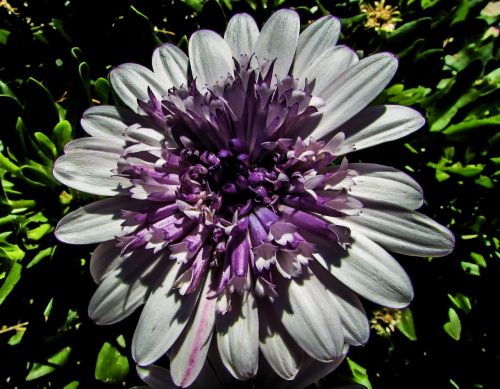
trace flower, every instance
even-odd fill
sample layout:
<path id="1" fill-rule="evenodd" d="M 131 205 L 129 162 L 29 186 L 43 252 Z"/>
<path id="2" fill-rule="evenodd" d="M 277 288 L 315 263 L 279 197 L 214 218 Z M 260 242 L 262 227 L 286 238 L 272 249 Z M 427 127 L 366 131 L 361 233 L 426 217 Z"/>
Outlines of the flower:
<path id="1" fill-rule="evenodd" d="M 402 21 L 400 12 L 397 8 L 390 5 L 385 5 L 385 0 L 374 1 L 374 5 L 363 3 L 360 6 L 361 11 L 366 14 L 367 20 L 364 27 L 375 29 L 377 31 L 382 31 L 391 32 L 395 30 L 397 23 Z"/>
<path id="2" fill-rule="evenodd" d="M 148 366 L 168 352 L 171 377 L 176 386 L 188 387 L 201 372 L 212 340 L 216 344 L 223 366 L 238 380 L 256 376 L 260 358 L 265 360 L 277 375 L 287 380 L 295 379 L 306 356 L 334 367 L 344 357 L 346 346 L 366 344 L 370 325 L 357 295 L 392 309 L 408 306 L 414 294 L 406 272 L 386 250 L 413 256 L 442 256 L 451 252 L 454 242 L 452 233 L 415 209 L 422 205 L 422 189 L 412 178 L 393 168 L 375 164 L 347 162 L 345 154 L 405 136 L 425 124 L 421 114 L 403 106 L 366 106 L 382 91 L 397 70 L 397 59 L 390 53 L 380 53 L 361 59 L 346 46 L 336 46 L 341 23 L 332 16 L 323 17 L 300 32 L 299 16 L 292 10 L 280 10 L 272 15 L 260 32 L 254 20 L 244 13 L 230 19 L 224 38 L 209 30 L 195 31 L 189 42 L 189 58 L 178 48 L 167 43 L 153 52 L 153 70 L 130 62 L 111 71 L 110 80 L 115 93 L 127 108 L 100 105 L 86 110 L 81 125 L 90 136 L 70 142 L 54 167 L 54 176 L 66 186 L 96 195 L 109 196 L 70 213 L 61 220 L 55 233 L 61 241 L 74 244 L 99 243 L 90 260 L 90 272 L 99 286 L 89 304 L 89 316 L 101 325 L 119 322 L 145 303 L 132 342 L 132 355 L 139 366 Z"/>

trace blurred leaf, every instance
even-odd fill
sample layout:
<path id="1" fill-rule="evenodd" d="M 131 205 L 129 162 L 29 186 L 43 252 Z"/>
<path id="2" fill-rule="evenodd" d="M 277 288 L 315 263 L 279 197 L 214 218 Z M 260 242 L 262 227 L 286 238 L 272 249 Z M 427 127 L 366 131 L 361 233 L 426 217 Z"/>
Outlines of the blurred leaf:
<path id="1" fill-rule="evenodd" d="M 97 101 L 98 99 L 101 104 L 107 104 L 108 102 L 110 90 L 110 85 L 108 80 L 104 78 L 100 77 L 95 82 L 95 89 Z"/>
<path id="2" fill-rule="evenodd" d="M 475 276 L 480 276 L 480 269 L 478 265 L 476 264 L 464 261 L 462 261 L 461 264 L 462 269 L 468 274 Z"/>
<path id="3" fill-rule="evenodd" d="M 481 176 L 477 178 L 474 182 L 477 184 L 482 186 L 488 189 L 493 189 L 495 186 L 493 182 L 489 177 L 481 175 Z"/>
<path id="4" fill-rule="evenodd" d="M 487 266 L 486 260 L 485 260 L 483 255 L 482 255 L 478 253 L 472 252 L 470 253 L 471 257 L 477 265 L 483 268 L 486 268 Z"/>
<path id="5" fill-rule="evenodd" d="M 470 312 L 472 308 L 470 300 L 467 296 L 460 294 L 462 293 L 458 293 L 454 296 L 448 293 L 448 297 L 454 305 L 457 308 L 461 310 L 466 313 Z"/>
<path id="6" fill-rule="evenodd" d="M 100 351 L 97 358 L 95 370 L 95 377 L 97 380 L 109 383 L 117 383 L 123 380 L 128 375 L 129 369 L 129 363 L 127 357 L 122 355 L 116 348 L 106 341 Z"/>
<path id="7" fill-rule="evenodd" d="M 443 327 L 446 333 L 453 339 L 457 341 L 460 340 L 461 332 L 461 324 L 460 319 L 456 312 L 453 308 L 449 308 L 448 314 L 449 318 L 449 322 L 445 323 Z"/>
<path id="8" fill-rule="evenodd" d="M 368 389 L 372 389 L 371 383 L 370 383 L 366 369 L 361 366 L 349 358 L 347 358 L 347 362 L 353 376 L 354 382 L 363 385 Z"/>
<path id="9" fill-rule="evenodd" d="M 71 347 L 65 347 L 51 357 L 47 359 L 47 364 L 35 362 L 31 368 L 26 378 L 26 381 L 31 381 L 47 375 L 55 371 L 56 367 L 60 367 L 65 365 L 68 359 L 71 352 Z"/>
<path id="10" fill-rule="evenodd" d="M 492 117 L 480 119 L 474 119 L 466 121 L 461 122 L 457 124 L 448 126 L 443 132 L 446 135 L 455 139 L 467 139 L 466 136 L 474 135 L 475 137 L 479 136 L 478 131 L 497 131 L 500 127 L 500 114 Z M 473 130 L 476 133 L 472 134 Z"/>
<path id="11" fill-rule="evenodd" d="M 0 45 L 6 45 L 8 41 L 8 39 L 11 33 L 10 31 L 4 29 L 0 29 Z"/>
<path id="12" fill-rule="evenodd" d="M 415 341 L 417 340 L 412 312 L 409 308 L 402 310 L 402 314 L 400 322 L 397 325 L 397 329 L 410 340 Z"/>
<path id="13" fill-rule="evenodd" d="M 76 389 L 78 388 L 80 384 L 79 381 L 73 381 L 63 387 L 63 389 Z"/>
<path id="14" fill-rule="evenodd" d="M 21 277 L 22 265 L 18 262 L 13 262 L 3 283 L 0 289 L 0 306 L 12 291 L 20 279 Z"/>

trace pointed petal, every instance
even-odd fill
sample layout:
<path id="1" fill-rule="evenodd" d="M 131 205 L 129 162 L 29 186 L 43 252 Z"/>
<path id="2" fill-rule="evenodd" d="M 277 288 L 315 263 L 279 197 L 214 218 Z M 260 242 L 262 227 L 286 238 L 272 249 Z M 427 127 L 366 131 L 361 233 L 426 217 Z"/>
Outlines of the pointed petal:
<path id="1" fill-rule="evenodd" d="M 270 17 L 263 27 L 258 37 L 255 47 L 255 54 L 258 59 L 276 60 L 274 72 L 280 80 L 287 75 L 290 69 L 295 53 L 297 45 L 300 27 L 300 20 L 298 15 L 295 11 L 289 10 L 279 10 Z"/>
<path id="2" fill-rule="evenodd" d="M 307 27 L 299 36 L 294 64 L 292 74 L 296 77 L 301 77 L 316 59 L 327 50 L 335 46 L 337 42 L 340 32 L 340 20 L 334 17 L 329 15 L 317 20 Z"/>
<path id="3" fill-rule="evenodd" d="M 114 239 L 117 236 L 123 236 L 133 231 L 136 227 L 122 227 L 123 220 L 120 215 L 122 209 L 133 210 L 145 205 L 146 203 L 132 199 L 127 196 L 118 196 L 111 198 L 97 201 L 80 208 L 63 217 L 59 222 L 56 228 L 55 234 L 58 239 L 63 242 L 73 244 L 87 244 L 103 242 Z"/>
<path id="4" fill-rule="evenodd" d="M 163 90 L 167 90 L 173 87 L 179 88 L 182 85 L 187 86 L 187 77 L 189 65 L 189 58 L 177 46 L 170 44 L 164 44 L 156 49 L 153 54 L 152 65 L 154 73 L 160 80 Z"/>
<path id="5" fill-rule="evenodd" d="M 321 121 L 311 135 L 317 139 L 329 134 L 335 129 L 355 115 L 369 104 L 385 87 L 389 82 L 395 73 L 397 68 L 397 60 L 395 56 L 389 53 L 379 53 L 363 59 L 348 69 L 337 78 L 324 93 L 329 96 L 325 102 L 325 107 L 317 113 L 322 115 Z"/>
<path id="6" fill-rule="evenodd" d="M 140 116 L 133 112 L 127 109 L 108 105 L 91 107 L 85 111 L 81 120 L 81 124 L 83 128 L 89 135 L 99 137 L 117 137 L 121 139 L 123 133 L 128 126 L 140 121 Z"/>
<path id="7" fill-rule="evenodd" d="M 106 276 L 95 292 L 89 303 L 88 311 L 89 317 L 97 323 L 103 325 L 113 324 L 123 319 L 135 311 L 141 305 L 145 302 L 146 295 L 158 274 L 158 270 L 154 269 L 159 261 L 159 255 L 155 259 L 146 251 L 140 251 L 129 257 L 116 269 Z"/>
<path id="8" fill-rule="evenodd" d="M 97 283 L 99 283 L 125 259 L 121 254 L 121 248 L 117 246 L 117 240 L 109 240 L 98 245 L 92 254 L 90 261 L 90 273 L 93 279 Z"/>
<path id="9" fill-rule="evenodd" d="M 65 185 L 81 191 L 93 194 L 107 196 L 114 196 L 120 193 L 123 188 L 130 186 L 129 180 L 121 177 L 117 177 L 113 171 L 117 166 L 119 155 L 114 152 L 83 150 L 70 150 L 72 151 L 62 156 L 54 162 L 53 174 L 56 179 Z"/>
<path id="10" fill-rule="evenodd" d="M 172 379 L 175 384 L 181 387 L 189 387 L 198 376 L 204 365 L 212 337 L 215 321 L 215 315 L 216 299 L 208 299 L 207 296 L 211 290 L 211 274 L 208 272 L 196 310 L 189 322 L 180 338 L 173 347 L 170 353 L 170 366 Z"/>
<path id="11" fill-rule="evenodd" d="M 258 367 L 258 354 L 259 322 L 256 302 L 252 291 L 248 291 L 241 295 L 234 293 L 231 296 L 231 310 L 223 314 L 218 314 L 216 318 L 217 343 L 220 356 L 224 365 L 235 378 L 242 380 L 248 379 L 256 375 Z"/>
<path id="12" fill-rule="evenodd" d="M 425 124 L 425 120 L 420 113 L 408 107 L 393 105 L 384 105 L 382 106 L 374 106 L 366 108 L 347 122 L 335 130 L 335 133 L 344 132 L 345 136 L 339 155 L 348 153 L 353 150 L 359 150 L 401 138 L 416 131 Z"/>
<path id="13" fill-rule="evenodd" d="M 408 175 L 394 168 L 376 164 L 355 163 L 349 164 L 349 168 L 361 173 L 353 178 L 355 185 L 351 187 L 350 194 L 359 199 L 364 203 L 371 202 L 390 204 L 413 210 L 419 208 L 423 203 L 423 191 L 419 184 Z"/>
<path id="14" fill-rule="evenodd" d="M 332 218 L 332 222 L 354 229 L 374 241 L 391 251 L 411 256 L 424 256 L 438 257 L 447 255 L 453 250 L 455 241 L 453 234 L 446 228 L 425 215 L 417 212 L 394 206 L 390 207 L 381 205 L 377 208 L 365 207 L 360 215 L 344 219 Z"/>
<path id="15" fill-rule="evenodd" d="M 279 318 L 275 314 L 267 301 L 263 300 L 259 302 L 259 315 L 260 349 L 263 355 L 276 374 L 286 380 L 293 380 L 301 367 L 304 355 L 302 351 L 295 343 L 282 325 Z"/>
<path id="16" fill-rule="evenodd" d="M 332 300 L 325 288 L 314 275 L 311 274 L 301 279 L 286 280 L 281 278 L 278 280 L 279 296 L 273 306 L 283 325 L 294 340 L 305 352 L 315 359 L 323 361 L 332 361 L 340 355 L 344 341 L 342 327 L 337 311 L 332 306 Z"/>
<path id="17" fill-rule="evenodd" d="M 248 14 L 243 13 L 241 14 L 237 14 L 229 20 L 224 36 L 224 38 L 230 48 L 233 57 L 239 59 L 241 55 L 247 55 L 249 56 L 253 54 L 255 45 L 259 34 L 259 29 L 254 19 Z"/>
<path id="18" fill-rule="evenodd" d="M 361 302 L 355 293 L 339 281 L 324 269 L 319 263 L 314 262 L 309 265 L 313 272 L 327 288 L 328 293 L 331 295 L 336 309 L 341 319 L 344 330 L 344 337 L 346 343 L 357 346 L 365 344 L 368 340 L 370 333 L 370 329 L 369 322 Z"/>
<path id="19" fill-rule="evenodd" d="M 172 287 L 174 282 L 180 274 L 180 265 L 174 262 L 169 269 L 167 275 L 161 284 L 149 297 L 142 312 L 135 331 L 132 342 L 132 355 L 135 361 L 140 365 L 144 366 L 152 363 L 158 359 L 167 352 L 177 339 L 186 325 L 196 304 L 197 299 L 199 295 L 199 291 L 188 295 L 180 296 L 178 290 Z"/>
<path id="20" fill-rule="evenodd" d="M 152 71 L 142 65 L 131 63 L 127 63 L 117 67 L 110 72 L 110 79 L 113 89 L 123 103 L 133 110 L 134 112 L 138 112 L 138 107 L 137 100 L 149 101 L 148 90 L 148 86 L 159 99 L 167 90 L 161 84 L 158 79 Z"/>
<path id="21" fill-rule="evenodd" d="M 407 306 L 413 298 L 413 290 L 410 279 L 404 270 L 390 254 L 371 240 L 352 230 L 350 236 L 354 239 L 346 254 L 342 249 L 334 247 L 319 247 L 319 254 L 315 254 L 316 258 L 324 266 L 340 281 L 348 287 L 365 298 L 378 304 L 392 308 L 402 308 Z"/>
<path id="22" fill-rule="evenodd" d="M 194 33 L 189 41 L 189 54 L 193 78 L 197 80 L 197 84 L 198 88 L 202 89 L 206 86 L 211 87 L 218 81 L 233 73 L 233 64 L 231 51 L 228 45 L 224 39 L 213 31 L 205 30 L 199 30 Z"/>

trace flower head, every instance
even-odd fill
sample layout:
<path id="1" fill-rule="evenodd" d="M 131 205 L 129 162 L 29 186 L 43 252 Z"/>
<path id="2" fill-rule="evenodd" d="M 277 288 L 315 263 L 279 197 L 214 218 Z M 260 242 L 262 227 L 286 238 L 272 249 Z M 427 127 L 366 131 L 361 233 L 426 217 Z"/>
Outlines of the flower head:
<path id="1" fill-rule="evenodd" d="M 366 19 L 365 27 L 374 29 L 377 31 L 393 32 L 396 28 L 396 24 L 402 21 L 400 12 L 397 7 L 385 4 L 385 0 L 381 0 L 379 1 L 375 1 L 373 5 L 366 3 L 362 3 L 360 7 L 361 11 L 366 14 L 367 21 Z"/>
<path id="2" fill-rule="evenodd" d="M 55 165 L 54 176 L 69 187 L 109 198 L 84 206 L 61 219 L 56 234 L 60 241 L 77 244 L 99 243 L 91 258 L 91 272 L 99 286 L 90 303 L 89 314 L 99 324 L 110 324 L 123 319 L 145 303 L 132 341 L 132 354 L 138 365 L 147 366 L 169 352 L 171 379 L 180 387 L 189 386 L 201 372 L 212 340 L 216 344 L 223 366 L 238 380 L 256 376 L 260 358 L 264 358 L 279 377 L 294 380 L 305 360 L 317 360 L 336 367 L 349 345 L 363 345 L 369 337 L 369 323 L 357 295 L 387 307 L 400 308 L 409 304 L 413 296 L 411 282 L 402 268 L 386 250 L 414 256 L 444 256 L 453 248 L 453 237 L 447 229 L 414 210 L 422 205 L 422 189 L 413 179 L 392 167 L 347 161 L 345 154 L 407 135 L 422 126 L 425 120 L 414 110 L 399 106 L 367 106 L 394 76 L 398 62 L 392 54 L 380 53 L 360 60 L 354 51 L 344 46 L 335 46 L 341 25 L 335 17 L 323 17 L 299 33 L 300 19 L 294 11 L 282 10 L 272 15 L 260 32 L 253 18 L 243 13 L 232 18 L 223 37 L 207 29 L 194 33 L 189 42 L 189 58 L 178 48 L 167 43 L 153 53 L 153 71 L 138 64 L 123 64 L 109 75 L 115 93 L 127 108 L 103 105 L 86 110 L 81 124 L 90 137 L 72 141 Z"/>

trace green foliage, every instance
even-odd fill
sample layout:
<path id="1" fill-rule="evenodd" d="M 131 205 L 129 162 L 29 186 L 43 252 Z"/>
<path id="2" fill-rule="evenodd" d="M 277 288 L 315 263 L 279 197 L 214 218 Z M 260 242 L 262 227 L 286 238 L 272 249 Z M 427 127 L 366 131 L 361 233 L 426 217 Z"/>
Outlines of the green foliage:
<path id="1" fill-rule="evenodd" d="M 172 2 L 144 2 L 111 0 L 106 10 L 95 0 L 84 2 L 12 2 L 15 13 L 0 1 L 0 115 L 2 122 L 0 137 L 0 366 L 0 387 L 27 387 L 88 388 L 133 386 L 140 383 L 129 363 L 127 347 L 136 322 L 132 319 L 108 328 L 98 327 L 87 318 L 87 305 L 95 286 L 88 272 L 89 247 L 71 247 L 57 243 L 52 233 L 61 216 L 93 199 L 64 187 L 52 177 L 53 163 L 70 140 L 84 135 L 79 123 L 83 111 L 91 105 L 115 104 L 107 75 L 111 68 L 127 61 L 149 65 L 153 48 L 163 42 L 175 43 L 185 50 L 188 36 L 200 26 L 222 32 L 226 21 L 236 12 L 250 12 L 260 24 L 278 7 L 296 7 L 304 24 L 329 12 L 341 18 L 342 32 L 340 43 L 353 47 L 363 56 L 386 50 L 397 54 L 401 62 L 395 80 L 374 102 L 407 105 L 419 110 L 427 119 L 427 125 L 415 135 L 373 150 L 362 151 L 354 158 L 390 165 L 407 171 L 421 183 L 425 192 L 424 212 L 450 227 L 458 238 L 455 252 L 447 258 L 425 261 L 400 259 L 414 283 L 417 298 L 411 307 L 394 315 L 383 338 L 373 332 L 371 342 L 364 348 L 351 347 L 350 358 L 332 376 L 325 378 L 322 388 L 338 382 L 355 382 L 370 387 L 426 387 L 431 376 L 435 387 L 486 387 L 497 378 L 488 366 L 499 359 L 500 338 L 490 312 L 497 303 L 498 280 L 500 276 L 500 251 L 497 183 L 500 175 L 498 144 L 500 139 L 498 22 L 499 13 L 484 0 L 386 0 L 402 13 L 394 31 L 366 27 L 368 15 L 361 11 L 359 0 L 324 1 L 320 0 L 176 0 Z M 365 305 L 370 316 L 376 307 Z"/>

